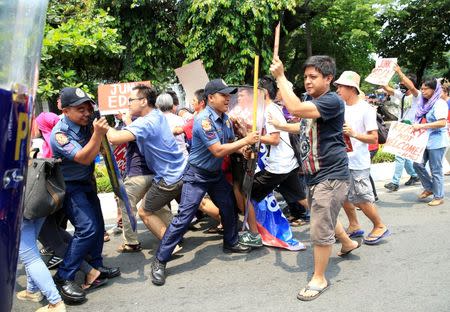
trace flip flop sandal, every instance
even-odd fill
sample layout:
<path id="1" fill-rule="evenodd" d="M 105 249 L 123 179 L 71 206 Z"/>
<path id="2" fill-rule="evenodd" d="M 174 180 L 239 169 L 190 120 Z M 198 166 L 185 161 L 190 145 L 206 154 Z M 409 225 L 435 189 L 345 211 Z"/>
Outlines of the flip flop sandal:
<path id="1" fill-rule="evenodd" d="M 327 287 L 321 288 L 320 288 L 316 286 L 311 286 L 307 285 L 304 289 L 304 292 L 309 291 L 314 291 L 318 292 L 314 295 L 312 296 L 305 296 L 299 293 L 296 298 L 302 301 L 311 301 L 317 298 L 324 292 L 328 289 L 330 285 L 325 286 Z"/>
<path id="2" fill-rule="evenodd" d="M 292 227 L 296 227 L 304 225 L 308 224 L 307 223 L 305 220 L 299 219 L 298 219 L 291 221 L 290 224 Z"/>
<path id="3" fill-rule="evenodd" d="M 360 239 L 354 240 L 358 243 L 357 247 L 354 248 L 344 252 L 340 251 L 337 255 L 341 257 L 345 257 L 345 256 L 350 254 L 353 251 L 361 247 L 363 239 L 362 238 L 358 238 Z"/>
<path id="4" fill-rule="evenodd" d="M 98 278 L 91 283 L 85 283 L 83 286 L 83 290 L 87 291 L 91 291 L 91 290 L 95 289 L 104 285 L 108 282 L 108 280 L 107 278 L 101 279 L 102 278 Z M 86 286 L 88 287 L 85 287 Z"/>
<path id="5" fill-rule="evenodd" d="M 128 244 L 124 244 L 120 245 L 117 251 L 121 253 L 128 253 L 139 252 L 143 249 L 142 248 L 140 243 L 135 245 Z"/>
<path id="6" fill-rule="evenodd" d="M 356 230 L 352 232 L 347 232 L 347 233 L 350 239 L 351 238 L 362 237 L 364 234 L 364 230 L 360 229 L 359 229 L 357 230 Z"/>
<path id="7" fill-rule="evenodd" d="M 373 236 L 375 235 L 370 234 L 366 237 L 371 238 L 376 238 L 372 240 L 366 240 L 368 239 L 364 238 L 364 243 L 368 245 L 375 245 L 379 243 L 382 239 L 387 237 L 391 235 L 391 233 L 387 228 L 382 234 L 378 236 Z"/>

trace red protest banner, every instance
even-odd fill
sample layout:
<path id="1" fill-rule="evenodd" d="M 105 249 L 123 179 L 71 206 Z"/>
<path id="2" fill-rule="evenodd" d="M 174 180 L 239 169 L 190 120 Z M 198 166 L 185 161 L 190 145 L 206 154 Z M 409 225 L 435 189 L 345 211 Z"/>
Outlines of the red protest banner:
<path id="1" fill-rule="evenodd" d="M 101 115 L 116 114 L 120 111 L 128 110 L 128 100 L 129 94 L 136 85 L 141 84 L 151 86 L 151 81 L 143 81 L 139 82 L 134 82 L 111 84 L 98 85 L 98 103 Z"/>

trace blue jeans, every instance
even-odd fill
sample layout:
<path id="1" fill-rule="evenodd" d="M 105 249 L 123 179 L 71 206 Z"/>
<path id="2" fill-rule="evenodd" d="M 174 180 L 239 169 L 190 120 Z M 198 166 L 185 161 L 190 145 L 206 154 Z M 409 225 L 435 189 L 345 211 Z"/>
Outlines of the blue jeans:
<path id="1" fill-rule="evenodd" d="M 444 178 L 442 162 L 445 151 L 445 148 L 440 148 L 438 149 L 427 149 L 425 150 L 422 163 L 414 163 L 414 168 L 416 171 L 425 190 L 432 191 L 434 195 L 434 199 L 440 199 L 444 198 Z M 431 177 L 425 167 L 427 162 L 429 162 L 430 172 L 431 170 Z"/>
<path id="2" fill-rule="evenodd" d="M 414 171 L 413 163 L 412 161 L 398 156 L 396 156 L 395 159 L 395 166 L 394 175 L 392 179 L 392 183 L 398 185 L 403 172 L 403 168 L 405 168 L 406 172 L 411 176 L 413 177 L 417 177 L 418 176 L 415 170 Z"/>
<path id="3" fill-rule="evenodd" d="M 61 301 L 60 295 L 55 285 L 51 275 L 45 264 L 41 258 L 37 245 L 37 237 L 42 226 L 45 220 L 45 217 L 34 220 L 23 219 L 21 230 L 21 237 L 19 251 L 19 256 L 25 267 L 27 278 L 27 291 L 31 293 L 41 291 L 50 304 L 55 304 Z"/>
<path id="4" fill-rule="evenodd" d="M 207 192 L 216 206 L 219 207 L 219 211 L 224 230 L 223 240 L 226 245 L 231 246 L 236 244 L 238 239 L 238 227 L 237 223 L 238 219 L 237 208 L 233 191 L 231 186 L 225 179 L 223 173 L 215 174 L 206 174 L 195 167 L 189 166 L 183 177 L 183 183 L 181 198 L 178 215 L 174 217 L 171 223 L 168 227 L 162 239 L 156 254 L 156 258 L 162 262 L 166 262 L 170 260 L 173 251 L 182 238 L 195 214 L 202 199 Z"/>
<path id="5" fill-rule="evenodd" d="M 104 229 L 104 223 L 100 203 L 94 186 L 90 181 L 82 182 L 66 181 L 66 191 L 65 200 L 63 208 L 67 216 L 75 229 L 73 237 L 68 246 L 64 259 L 57 272 L 55 277 L 65 280 L 74 280 L 76 272 L 78 271 L 87 255 L 91 255 L 90 265 L 95 268 L 103 266 L 102 256 Z"/>

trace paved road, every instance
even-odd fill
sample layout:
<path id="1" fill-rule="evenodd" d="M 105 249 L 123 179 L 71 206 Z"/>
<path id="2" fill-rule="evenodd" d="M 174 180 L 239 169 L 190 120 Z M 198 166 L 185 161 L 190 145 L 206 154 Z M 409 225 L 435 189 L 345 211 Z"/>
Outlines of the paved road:
<path id="1" fill-rule="evenodd" d="M 335 256 L 340 246 L 335 244 L 327 275 L 333 286 L 314 302 L 301 302 L 296 299 L 297 291 L 305 285 L 311 275 L 313 258 L 309 240 L 309 225 L 293 229 L 295 237 L 304 242 L 308 248 L 305 252 L 293 252 L 265 247 L 246 255 L 224 255 L 221 250 L 221 237 L 200 232 L 189 232 L 186 236 L 183 251 L 180 256 L 168 264 L 168 277 L 165 287 L 154 287 L 149 279 L 150 261 L 158 242 L 140 225 L 139 235 L 144 247 L 143 253 L 134 254 L 119 254 L 114 250 L 120 242 L 120 236 L 112 237 L 111 241 L 104 245 L 105 264 L 109 266 L 121 266 L 122 276 L 109 281 L 109 285 L 89 293 L 87 302 L 80 306 L 70 306 L 67 311 L 240 311 L 444 311 L 450 311 L 450 244 L 448 240 L 450 225 L 450 199 L 444 205 L 432 208 L 415 200 L 420 190 L 420 186 L 402 187 L 398 192 L 388 193 L 383 191 L 383 182 L 377 182 L 380 200 L 378 204 L 381 216 L 389 226 L 393 234 L 387 241 L 377 246 L 363 246 L 345 259 Z M 40 304 L 20 302 L 16 300 L 12 311 L 34 311 Z M 22 290 L 26 283 L 23 267 L 19 265 L 17 287 Z M 360 211 L 360 220 L 367 231 L 372 227 Z M 446 177 L 446 197 L 450 198 L 450 179 Z M 345 216 L 340 215 L 345 224 Z"/>

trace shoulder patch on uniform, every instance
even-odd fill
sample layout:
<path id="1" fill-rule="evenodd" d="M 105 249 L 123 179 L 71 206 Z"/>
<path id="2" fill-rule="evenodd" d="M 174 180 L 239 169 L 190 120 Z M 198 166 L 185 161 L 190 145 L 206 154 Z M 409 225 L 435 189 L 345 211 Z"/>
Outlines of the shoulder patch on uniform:
<path id="1" fill-rule="evenodd" d="M 212 125 L 210 120 L 209 119 L 205 119 L 201 121 L 201 125 L 203 130 L 207 132 L 212 130 Z"/>
<path id="2" fill-rule="evenodd" d="M 62 132 L 59 132 L 55 134 L 55 139 L 60 146 L 63 146 L 69 143 L 69 140 L 66 134 Z"/>

